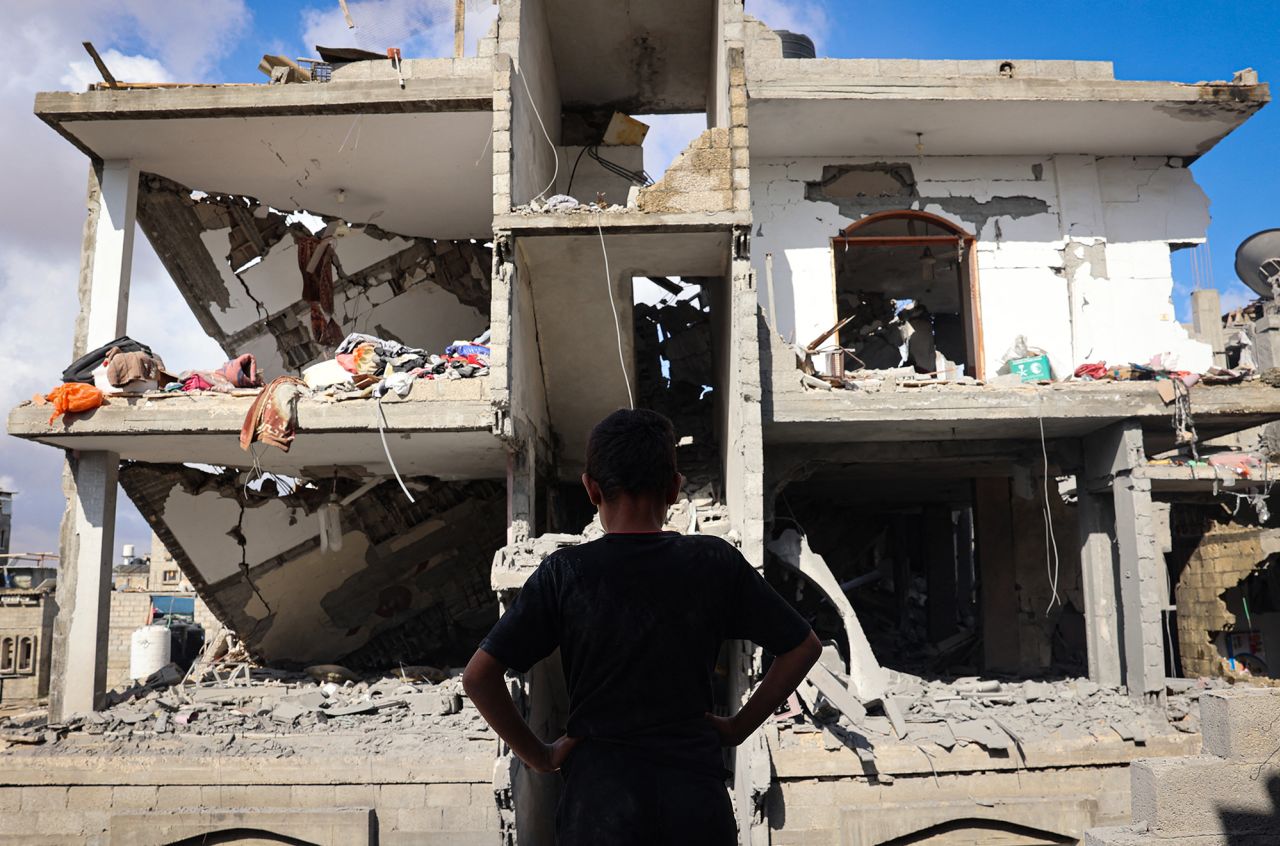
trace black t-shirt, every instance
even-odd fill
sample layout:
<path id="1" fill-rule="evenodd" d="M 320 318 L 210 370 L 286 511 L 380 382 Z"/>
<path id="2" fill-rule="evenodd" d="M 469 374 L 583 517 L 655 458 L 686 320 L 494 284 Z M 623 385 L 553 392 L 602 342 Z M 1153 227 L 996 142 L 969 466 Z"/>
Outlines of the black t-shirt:
<path id="1" fill-rule="evenodd" d="M 772 589 L 733 546 L 714 536 L 665 533 L 612 535 L 549 555 L 528 579 L 517 598 L 479 647 L 506 666 L 522 673 L 559 647 L 570 697 L 567 735 L 627 745 L 659 762 L 723 774 L 718 736 L 703 715 L 712 709 L 712 676 L 721 644 L 726 639 L 748 639 L 777 655 L 797 647 L 811 631 L 806 621 Z"/>

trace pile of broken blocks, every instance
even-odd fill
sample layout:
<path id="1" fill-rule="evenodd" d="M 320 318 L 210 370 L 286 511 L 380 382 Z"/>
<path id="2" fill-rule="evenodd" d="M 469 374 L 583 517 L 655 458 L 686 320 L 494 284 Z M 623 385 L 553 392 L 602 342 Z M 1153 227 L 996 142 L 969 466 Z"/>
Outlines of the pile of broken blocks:
<path id="1" fill-rule="evenodd" d="M 361 679 L 340 666 L 309 667 L 307 672 L 278 671 L 243 665 L 232 673 L 199 682 L 187 681 L 177 667 L 171 664 L 144 682 L 108 695 L 108 708 L 70 717 L 60 723 L 50 723 L 42 710 L 15 715 L 0 725 L 0 738 L 10 745 L 76 746 L 67 740 L 94 738 L 114 742 L 121 748 L 167 737 L 196 736 L 222 739 L 229 750 L 245 754 L 256 751 L 289 752 L 288 747 L 254 741 L 235 743 L 235 738 L 302 736 L 326 733 L 347 735 L 406 734 L 440 735 L 459 740 L 491 740 L 495 737 L 462 692 L 459 672 L 425 667 L 406 668 L 385 676 Z"/>
<path id="2" fill-rule="evenodd" d="M 850 748 L 867 764 L 874 762 L 876 747 L 904 744 L 943 754 L 975 743 L 993 756 L 1018 756 L 1026 744 L 1046 740 L 1123 740 L 1143 747 L 1152 736 L 1199 732 L 1199 694 L 1230 686 L 1224 679 L 1168 679 L 1165 706 L 1139 704 L 1122 689 L 1105 687 L 1086 679 L 1039 681 L 960 678 L 949 681 L 931 680 L 891 670 L 881 704 L 884 716 L 873 715 L 849 694 L 843 659 L 829 646 L 815 669 L 801 685 L 795 696 L 774 716 L 780 747 L 785 748 L 804 734 L 821 732 L 827 749 Z"/>

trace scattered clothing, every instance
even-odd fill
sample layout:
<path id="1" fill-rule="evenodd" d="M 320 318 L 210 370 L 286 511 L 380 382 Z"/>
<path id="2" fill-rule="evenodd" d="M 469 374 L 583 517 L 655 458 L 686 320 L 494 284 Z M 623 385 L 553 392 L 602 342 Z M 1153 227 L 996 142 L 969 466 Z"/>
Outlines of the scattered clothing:
<path id="1" fill-rule="evenodd" d="M 317 390 L 322 390 L 331 386 L 344 384 L 352 382 L 352 374 L 336 360 L 330 359 L 319 362 L 308 367 L 302 372 L 302 377 L 310 389 Z"/>
<path id="2" fill-rule="evenodd" d="M 445 348 L 445 354 L 448 356 L 466 356 L 471 355 L 482 356 L 487 360 L 490 354 L 490 348 L 487 346 L 454 341 L 455 343 Z"/>
<path id="3" fill-rule="evenodd" d="M 1080 365 L 1074 372 L 1074 376 L 1079 379 L 1100 380 L 1108 378 L 1107 373 L 1107 367 L 1105 362 L 1094 362 Z"/>
<path id="4" fill-rule="evenodd" d="M 199 372 L 188 375 L 184 378 L 181 384 L 181 389 L 183 392 L 204 391 L 213 389 L 213 384 L 204 378 Z"/>
<path id="5" fill-rule="evenodd" d="M 48 421 L 51 426 L 58 417 L 66 414 L 87 412 L 100 407 L 104 400 L 104 393 L 93 385 L 72 381 L 57 386 L 43 398 L 53 405 L 53 412 Z"/>
<path id="6" fill-rule="evenodd" d="M 383 397 L 389 390 L 403 398 L 409 395 L 415 378 L 411 373 L 404 372 L 390 374 L 375 385 L 373 389 L 373 395 L 378 398 Z"/>
<path id="7" fill-rule="evenodd" d="M 313 340 L 325 346 L 332 346 L 338 343 L 341 336 L 341 329 L 334 319 L 333 240 L 295 233 L 294 238 L 297 250 L 298 262 L 303 279 L 302 299 L 310 303 L 310 319 Z"/>
<path id="8" fill-rule="evenodd" d="M 341 354 L 354 352 L 359 345 L 368 344 L 373 346 L 375 354 L 381 359 L 388 360 L 407 355 L 414 356 L 427 356 L 426 350 L 409 347 L 398 341 L 384 339 L 362 333 L 350 333 L 338 346 L 336 352 Z"/>
<path id="9" fill-rule="evenodd" d="M 112 347 L 106 354 L 107 380 L 112 387 L 121 387 L 139 381 L 149 383 L 155 387 L 173 380 L 172 376 L 164 372 L 163 360 L 149 352 L 137 351 L 123 351 L 118 347 Z"/>
<path id="10" fill-rule="evenodd" d="M 338 364 L 351 374 L 374 374 L 382 371 L 381 361 L 374 344 L 366 342 L 358 344 L 350 353 L 339 352 L 335 357 Z"/>
<path id="11" fill-rule="evenodd" d="M 226 363 L 218 372 L 235 388 L 250 388 L 263 386 L 263 382 L 257 366 L 255 357 L 251 354 L 246 353 L 239 356 Z"/>
<path id="12" fill-rule="evenodd" d="M 72 362 L 62 373 L 62 381 L 93 384 L 93 372 L 104 364 L 111 350 L 116 349 L 122 352 L 142 352 L 152 356 L 152 351 L 149 347 L 126 336 L 122 336 L 89 352 Z"/>
<path id="13" fill-rule="evenodd" d="M 305 382 L 293 376 L 282 376 L 274 380 L 255 398 L 246 415 L 240 434 L 240 446 L 246 451 L 255 440 L 275 446 L 287 453 L 296 433 L 296 406 L 298 397 L 305 388 Z"/>

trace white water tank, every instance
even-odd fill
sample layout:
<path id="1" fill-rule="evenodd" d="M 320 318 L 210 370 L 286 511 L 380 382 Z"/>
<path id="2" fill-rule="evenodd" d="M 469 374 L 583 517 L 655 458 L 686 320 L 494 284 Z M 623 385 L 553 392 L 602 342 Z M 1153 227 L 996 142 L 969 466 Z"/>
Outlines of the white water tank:
<path id="1" fill-rule="evenodd" d="M 143 680 L 171 662 L 171 633 L 167 626 L 151 625 L 133 631 L 131 638 L 130 663 L 130 678 Z"/>

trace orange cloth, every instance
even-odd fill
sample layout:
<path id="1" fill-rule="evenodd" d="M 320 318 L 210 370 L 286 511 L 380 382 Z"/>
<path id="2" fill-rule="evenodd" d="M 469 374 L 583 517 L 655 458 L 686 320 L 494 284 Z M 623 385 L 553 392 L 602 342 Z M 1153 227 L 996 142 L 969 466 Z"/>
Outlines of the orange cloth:
<path id="1" fill-rule="evenodd" d="M 51 426 L 58 417 L 65 414 L 86 412 L 101 407 L 104 399 L 102 391 L 93 385 L 79 382 L 69 382 L 56 386 L 44 399 L 53 404 L 54 410 L 48 421 Z"/>

